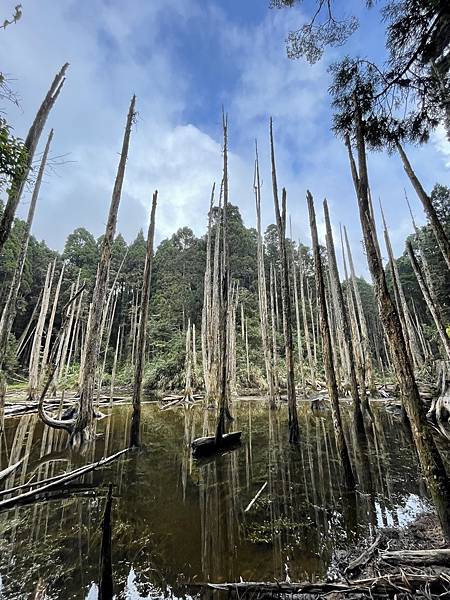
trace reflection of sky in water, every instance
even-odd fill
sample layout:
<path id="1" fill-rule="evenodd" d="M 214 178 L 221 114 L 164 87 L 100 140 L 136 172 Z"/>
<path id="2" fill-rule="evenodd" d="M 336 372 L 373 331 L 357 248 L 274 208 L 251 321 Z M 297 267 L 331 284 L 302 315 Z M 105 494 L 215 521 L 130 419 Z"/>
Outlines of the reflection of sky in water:
<path id="1" fill-rule="evenodd" d="M 278 411 L 268 411 L 265 402 L 233 402 L 234 428 L 243 431 L 243 444 L 238 450 L 208 462 L 193 461 L 189 446 L 191 440 L 214 429 L 214 414 L 199 407 L 161 412 L 157 406 L 143 405 L 142 436 L 146 448 L 87 476 L 83 484 L 94 486 L 99 497 L 78 496 L 39 503 L 0 515 L 0 595 L 2 600 L 18 600 L 34 593 L 38 579 L 48 584 L 46 600 L 67 599 L 97 600 L 99 529 L 103 512 L 105 488 L 110 481 L 114 483 L 113 526 L 113 564 L 116 593 L 129 600 L 149 600 L 168 595 L 181 599 L 185 581 L 284 580 L 287 572 L 292 581 L 324 577 L 336 554 L 371 537 L 380 526 L 404 526 L 429 507 L 410 442 L 398 421 L 374 405 L 375 420 L 366 449 L 359 444 L 350 430 L 344 403 L 344 419 L 352 463 L 358 479 L 358 493 L 349 495 L 343 488 L 330 414 L 315 419 L 307 403 L 299 404 L 301 447 L 292 449 L 287 442 L 287 406 Z M 111 417 L 98 424 L 102 435 L 88 456 L 68 455 L 62 433 L 54 434 L 42 444 L 43 427 L 31 416 L 7 421 L 6 445 L 0 447 L 0 469 L 8 463 L 13 447 L 21 457 L 20 443 L 32 438 L 30 461 L 10 479 L 9 486 L 33 476 L 42 479 L 122 449 L 128 443 L 130 406 L 115 407 Z M 248 512 L 244 510 L 266 482 L 263 492 Z"/>
<path id="2" fill-rule="evenodd" d="M 391 527 L 395 526 L 395 522 L 393 514 L 395 510 L 396 519 L 398 526 L 402 528 L 405 527 L 411 523 L 420 515 L 430 510 L 431 506 L 429 502 L 415 494 L 411 494 L 404 498 L 402 498 L 402 503 L 395 507 L 393 511 L 386 508 L 382 509 L 379 502 L 375 502 L 377 518 L 377 526 L 382 527 L 386 526 Z"/>

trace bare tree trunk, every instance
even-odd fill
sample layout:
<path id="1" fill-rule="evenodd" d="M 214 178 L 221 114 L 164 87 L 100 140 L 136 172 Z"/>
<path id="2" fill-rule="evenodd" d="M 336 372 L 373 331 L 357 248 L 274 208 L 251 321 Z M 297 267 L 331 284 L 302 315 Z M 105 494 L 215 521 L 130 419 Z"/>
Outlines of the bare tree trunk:
<path id="1" fill-rule="evenodd" d="M 313 198 L 309 191 L 307 191 L 307 197 L 313 249 L 315 268 L 316 284 L 321 321 L 321 332 L 323 343 L 323 356 L 328 390 L 330 401 L 337 448 L 342 466 L 344 470 L 346 483 L 350 487 L 354 487 L 355 483 L 343 429 L 340 411 L 338 389 L 333 361 L 332 344 L 326 302 L 326 298 L 322 264 L 318 239 Z M 329 227 L 329 218 L 326 226 Z M 326 213 L 327 215 L 326 202 L 325 204 Z"/>
<path id="2" fill-rule="evenodd" d="M 9 236 L 17 207 L 30 171 L 31 170 L 35 152 L 41 135 L 46 123 L 49 114 L 61 90 L 65 80 L 65 73 L 68 67 L 68 63 L 66 63 L 55 77 L 51 86 L 38 111 L 25 140 L 24 145 L 27 155 L 26 166 L 22 173 L 16 176 L 11 183 L 8 199 L 2 216 L 0 220 L 0 254 L 2 251 L 5 243 Z"/>
<path id="3" fill-rule="evenodd" d="M 155 229 L 155 220 L 157 200 L 157 191 L 153 193 L 151 213 L 147 239 L 146 259 L 144 269 L 141 299 L 141 306 L 140 311 L 141 315 L 139 327 L 136 357 L 135 373 L 133 391 L 133 411 L 131 423 L 130 438 L 130 447 L 136 447 L 140 445 L 140 426 L 142 385 L 146 343 L 146 332 L 148 317 L 148 313 L 153 256 L 154 237 Z"/>
<path id="4" fill-rule="evenodd" d="M 99 339 L 98 335 L 101 324 L 104 299 L 105 298 L 112 246 L 116 229 L 117 215 L 120 202 L 132 124 L 135 114 L 135 96 L 133 96 L 129 109 L 119 165 L 115 182 L 106 229 L 102 240 L 101 253 L 93 295 L 91 317 L 89 329 L 86 333 L 86 345 L 84 371 L 80 392 L 80 405 L 75 424 L 71 436 L 71 445 L 76 447 L 92 440 L 94 436 L 94 414 L 93 405 L 96 370 L 99 352 Z"/>
<path id="5" fill-rule="evenodd" d="M 436 326 L 438 332 L 445 351 L 449 360 L 450 360 L 450 340 L 440 317 L 436 306 L 432 298 L 431 293 L 428 287 L 410 241 L 408 239 L 406 246 L 413 270 L 425 300 L 428 308 Z"/>
<path id="6" fill-rule="evenodd" d="M 285 357 L 286 363 L 287 385 L 288 408 L 289 414 L 289 442 L 295 444 L 299 443 L 300 436 L 297 412 L 295 382 L 292 331 L 292 315 L 287 253 L 286 248 L 286 191 L 283 187 L 282 196 L 282 201 L 281 212 L 279 201 L 274 149 L 272 118 L 270 121 L 270 138 L 273 194 L 279 242 L 281 266 L 281 285 L 283 316 L 283 326 L 285 342 Z"/>
<path id="7" fill-rule="evenodd" d="M 49 355 L 52 336 L 53 329 L 61 287 L 65 269 L 65 265 L 63 262 L 54 297 L 52 308 L 48 325 L 41 365 L 41 383 L 44 376 L 45 376 Z"/>
<path id="8" fill-rule="evenodd" d="M 272 345 L 273 368 L 274 384 L 274 389 L 278 399 L 279 396 L 278 362 L 277 334 L 276 327 L 276 319 L 274 299 L 275 292 L 274 287 L 275 285 L 273 273 L 273 265 L 271 262 L 270 267 L 270 273 L 269 286 L 270 290 L 271 310 L 271 323 Z"/>
<path id="9" fill-rule="evenodd" d="M 226 431 L 226 421 L 229 415 L 229 390 L 228 373 L 229 363 L 227 355 L 228 345 L 228 332 L 227 321 L 229 298 L 229 280 L 230 276 L 229 251 L 227 224 L 228 196 L 228 128 L 227 117 L 223 114 L 223 134 L 224 138 L 223 157 L 223 199 L 222 222 L 222 263 L 220 282 L 219 304 L 220 374 L 220 383 L 217 425 L 215 439 L 217 448 L 221 445 L 223 436 Z"/>
<path id="10" fill-rule="evenodd" d="M 0 322 L 0 369 L 2 369 L 5 356 L 7 349 L 8 341 L 16 314 L 16 306 L 22 280 L 22 276 L 27 254 L 29 239 L 37 202 L 53 135 L 53 129 L 49 134 L 40 165 L 35 185 L 33 191 L 24 231 L 21 243 L 21 246 L 9 291 L 3 310 Z"/>
<path id="11" fill-rule="evenodd" d="M 212 275 L 211 256 L 211 234 L 212 212 L 214 202 L 215 182 L 212 187 L 210 204 L 208 216 L 208 225 L 206 245 L 206 263 L 204 279 L 204 288 L 202 314 L 201 335 L 202 357 L 203 374 L 206 396 L 209 394 L 209 377 L 211 354 L 210 341 L 209 336 L 212 305 L 212 292 L 211 279 Z"/>
<path id="12" fill-rule="evenodd" d="M 117 334 L 115 350 L 113 363 L 111 375 L 110 394 L 110 404 L 112 405 L 114 394 L 114 389 L 117 367 L 118 359 L 120 343 L 122 326 L 119 325 Z"/>
<path id="13" fill-rule="evenodd" d="M 450 241 L 432 203 L 430 196 L 425 191 L 422 185 L 416 175 L 401 144 L 397 140 L 396 145 L 403 163 L 404 169 L 410 180 L 423 206 L 428 218 L 445 261 L 449 270 L 450 270 Z"/>
<path id="14" fill-rule="evenodd" d="M 56 260 L 48 265 L 43 291 L 43 299 L 34 337 L 30 360 L 29 367 L 29 398 L 35 401 L 38 399 L 39 373 L 40 355 L 44 326 L 47 313 L 52 282 L 56 261 Z"/>
<path id="15" fill-rule="evenodd" d="M 359 289 L 354 266 L 352 254 L 347 234 L 346 228 L 344 226 L 344 233 L 352 283 L 355 302 L 356 312 L 361 334 L 363 360 L 364 388 L 368 387 L 371 394 L 375 386 L 374 384 L 372 358 L 368 330 L 366 317 L 363 309 L 360 291 Z"/>
<path id="16" fill-rule="evenodd" d="M 265 365 L 268 393 L 269 406 L 274 409 L 278 396 L 278 392 L 276 384 L 273 347 L 271 347 L 267 297 L 266 275 L 264 261 L 264 248 L 261 227 L 261 188 L 258 151 L 256 146 L 255 169 L 254 185 L 256 212 L 257 236 L 257 254 L 258 276 L 258 296 L 261 336 Z"/>
<path id="17" fill-rule="evenodd" d="M 380 260 L 380 254 L 374 220 L 370 217 L 368 198 L 368 180 L 363 122 L 359 107 L 356 104 L 356 138 L 359 167 L 355 182 L 355 186 L 368 261 L 373 280 L 381 318 L 389 342 L 393 364 L 399 383 L 403 403 L 409 420 L 421 467 L 440 520 L 444 536 L 450 542 L 450 488 L 444 465 L 437 449 L 431 433 L 427 426 L 424 408 L 417 386 L 409 359 L 397 312 L 388 291 L 384 270 Z M 349 137 L 346 140 L 350 162 L 354 163 Z"/>
<path id="18" fill-rule="evenodd" d="M 325 199 L 323 204 L 326 228 L 326 239 L 330 274 L 336 293 L 337 308 L 339 312 L 340 317 L 345 348 L 348 358 L 347 363 L 349 370 L 350 387 L 354 408 L 354 422 L 359 432 L 364 432 L 364 425 L 355 367 L 355 358 L 350 326 L 345 305 L 339 274 L 328 208 L 327 202 Z"/>
<path id="19" fill-rule="evenodd" d="M 408 346 L 414 367 L 420 369 L 423 365 L 423 361 L 409 310 L 400 278 L 396 261 L 395 260 L 384 213 L 380 201 L 380 207 L 384 229 L 384 237 L 390 263 L 393 283 L 395 293 L 398 298 L 398 309 L 400 320 L 402 321 L 405 338 Z"/>
<path id="20" fill-rule="evenodd" d="M 307 314 L 305 293 L 304 284 L 304 277 L 305 277 L 302 257 L 300 247 L 299 249 L 299 263 L 300 297 L 302 308 L 303 325 L 305 337 L 305 342 L 309 367 L 312 386 L 316 387 L 316 377 L 314 360 L 309 328 Z"/>

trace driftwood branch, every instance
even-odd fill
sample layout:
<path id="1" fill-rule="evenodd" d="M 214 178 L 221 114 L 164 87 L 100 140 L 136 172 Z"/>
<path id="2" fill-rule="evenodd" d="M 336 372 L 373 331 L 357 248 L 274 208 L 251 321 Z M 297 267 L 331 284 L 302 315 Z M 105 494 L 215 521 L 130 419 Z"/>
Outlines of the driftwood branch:
<path id="1" fill-rule="evenodd" d="M 129 450 L 126 448 L 108 457 L 103 458 L 96 462 L 74 470 L 59 477 L 37 488 L 16 496 L 12 498 L 4 500 L 0 502 L 0 511 L 8 509 L 17 505 L 29 502 L 35 500 L 38 495 L 66 484 L 83 475 L 107 464 L 111 462 Z M 36 481 L 33 485 L 41 483 Z"/>
<path id="2" fill-rule="evenodd" d="M 6 478 L 13 472 L 21 465 L 25 458 L 26 457 L 22 457 L 19 461 L 14 464 L 9 466 L 0 472 L 0 481 L 1 481 Z"/>

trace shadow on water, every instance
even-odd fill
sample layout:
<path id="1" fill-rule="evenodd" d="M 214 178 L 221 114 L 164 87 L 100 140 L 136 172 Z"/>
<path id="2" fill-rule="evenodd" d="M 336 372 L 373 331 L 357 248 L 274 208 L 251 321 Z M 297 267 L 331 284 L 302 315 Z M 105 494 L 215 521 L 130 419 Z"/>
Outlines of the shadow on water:
<path id="1" fill-rule="evenodd" d="M 285 579 L 287 574 L 293 580 L 324 578 L 336 554 L 373 535 L 377 526 L 405 525 L 429 505 L 408 434 L 382 407 L 374 406 L 374 418 L 366 440 L 360 438 L 350 423 L 351 410 L 343 405 L 345 430 L 358 489 L 348 492 L 343 486 L 330 415 L 313 415 L 306 402 L 298 407 L 302 441 L 296 448 L 287 444 L 287 408 L 270 412 L 263 401 L 240 401 L 233 404 L 236 429 L 242 430 L 242 445 L 236 450 L 205 462 L 193 459 L 189 444 L 194 438 L 214 432 L 214 414 L 199 406 L 162 412 L 155 404 L 142 406 L 142 440 L 146 447 L 83 477 L 74 496 L 56 495 L 37 503 L 0 513 L 0 598 L 7 600 L 22 598 L 46 588 L 46 598 L 95 598 L 103 513 L 109 481 L 114 484 L 112 560 L 117 597 L 135 600 L 172 594 L 179 597 L 185 593 L 183 582 Z M 1 485 L 10 488 L 34 478 L 39 481 L 117 451 L 128 444 L 131 411 L 129 406 L 116 406 L 109 418 L 97 424 L 102 434 L 87 456 L 71 455 L 65 449 L 65 432 L 44 429 L 34 414 L 8 420 L 0 448 L 0 470 L 27 455 L 20 468 Z M 266 482 L 262 493 L 246 512 L 247 506 Z"/>

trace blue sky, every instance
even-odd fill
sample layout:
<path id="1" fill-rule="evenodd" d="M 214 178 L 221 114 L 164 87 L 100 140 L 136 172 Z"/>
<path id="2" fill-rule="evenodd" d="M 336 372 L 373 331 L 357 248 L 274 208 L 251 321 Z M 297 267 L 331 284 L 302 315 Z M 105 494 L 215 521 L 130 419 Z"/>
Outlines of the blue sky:
<path id="1" fill-rule="evenodd" d="M 336 229 L 340 221 L 348 226 L 359 272 L 367 274 L 355 198 L 344 148 L 331 134 L 327 65 L 344 53 L 382 56 L 382 32 L 377 11 L 366 12 L 360 0 L 338 3 L 345 12 L 361 15 L 361 28 L 344 48 L 334 50 L 315 66 L 287 59 L 284 41 L 289 30 L 299 28 L 312 1 L 296 9 L 268 10 L 268 0 L 95 0 L 86 3 L 75 0 L 22 0 L 23 19 L 0 33 L 1 69 L 14 79 L 13 85 L 21 97 L 21 108 L 5 107 L 17 135 L 24 137 L 53 76 L 65 61 L 71 62 L 66 83 L 47 125 L 55 128 L 53 156 L 67 154 L 69 162 L 46 176 L 35 220 L 34 234 L 59 250 L 73 228 L 83 225 L 99 236 L 103 231 L 112 189 L 127 109 L 132 93 L 136 93 L 139 116 L 132 138 L 118 228 L 130 242 L 141 227 L 146 227 L 152 190 L 159 189 L 157 232 L 159 240 L 187 224 L 199 235 L 204 231 L 211 184 L 221 178 L 221 144 L 220 111 L 223 103 L 230 117 L 230 201 L 239 205 L 247 226 L 254 225 L 253 168 L 254 139 L 258 137 L 263 177 L 263 225 L 273 221 L 268 148 L 268 118 L 273 115 L 280 185 L 286 186 L 295 236 L 308 244 L 309 236 L 305 196 L 308 187 L 319 204 L 326 195 Z M 396 253 L 403 251 L 403 240 L 411 229 L 402 194 L 406 187 L 419 222 L 425 218 L 396 156 L 371 155 L 369 166 L 374 197 L 383 199 Z M 410 149 L 410 158 L 428 190 L 437 181 L 449 184 L 450 148 L 441 130 L 424 149 Z M 14 2 L 3 2 L 1 19 L 13 12 Z M 25 214 L 29 200 L 27 195 L 21 203 L 20 214 Z"/>

